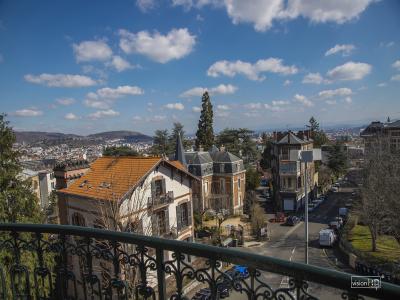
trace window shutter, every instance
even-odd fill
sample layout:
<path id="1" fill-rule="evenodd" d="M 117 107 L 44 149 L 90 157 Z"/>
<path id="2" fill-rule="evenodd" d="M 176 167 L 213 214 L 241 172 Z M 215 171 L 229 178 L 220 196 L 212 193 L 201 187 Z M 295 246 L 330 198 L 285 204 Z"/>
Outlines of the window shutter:
<path id="1" fill-rule="evenodd" d="M 181 221 L 181 208 L 178 204 L 176 207 L 176 214 L 177 226 L 177 230 L 180 231 L 182 226 Z"/>
<path id="2" fill-rule="evenodd" d="M 188 213 L 187 211 L 188 219 L 188 224 L 186 225 L 190 226 L 194 225 L 192 223 L 192 204 L 190 200 L 188 203 L 187 201 L 187 205 Z"/>
<path id="3" fill-rule="evenodd" d="M 154 198 L 155 196 L 155 183 L 154 179 L 151 183 L 151 197 Z"/>
<path id="4" fill-rule="evenodd" d="M 162 180 L 162 192 L 165 196 L 166 192 L 166 181 L 164 177 Z"/>
<path id="5" fill-rule="evenodd" d="M 158 231 L 159 233 L 158 226 L 158 216 L 155 214 L 154 213 L 151 217 L 152 225 L 152 235 L 154 236 L 158 236 Z"/>
<path id="6" fill-rule="evenodd" d="M 169 211 L 168 207 L 167 207 L 164 212 L 165 216 L 165 224 L 166 232 L 169 233 L 170 231 L 169 216 Z"/>

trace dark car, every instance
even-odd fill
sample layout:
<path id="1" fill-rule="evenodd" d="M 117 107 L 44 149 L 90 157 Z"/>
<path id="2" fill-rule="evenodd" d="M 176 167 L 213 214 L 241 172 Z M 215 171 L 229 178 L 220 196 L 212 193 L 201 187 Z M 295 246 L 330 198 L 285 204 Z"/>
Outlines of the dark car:
<path id="1" fill-rule="evenodd" d="M 300 219 L 296 216 L 289 216 L 286 220 L 285 225 L 289 226 L 293 226 L 300 222 Z"/>

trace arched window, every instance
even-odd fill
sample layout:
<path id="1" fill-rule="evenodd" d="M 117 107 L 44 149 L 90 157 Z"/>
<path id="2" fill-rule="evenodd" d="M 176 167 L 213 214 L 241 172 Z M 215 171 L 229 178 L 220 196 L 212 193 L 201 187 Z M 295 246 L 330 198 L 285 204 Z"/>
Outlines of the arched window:
<path id="1" fill-rule="evenodd" d="M 72 219 L 72 225 L 79 226 L 83 226 L 84 228 L 85 224 L 85 219 L 82 214 L 75 212 L 74 214 L 73 212 Z"/>

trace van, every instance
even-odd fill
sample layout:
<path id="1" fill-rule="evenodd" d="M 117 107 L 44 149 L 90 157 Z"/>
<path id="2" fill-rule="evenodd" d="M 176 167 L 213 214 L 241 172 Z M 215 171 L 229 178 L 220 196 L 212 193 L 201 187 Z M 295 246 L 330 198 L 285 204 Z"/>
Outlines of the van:
<path id="1" fill-rule="evenodd" d="M 348 213 L 348 208 L 344 207 L 340 207 L 342 208 L 339 208 L 339 216 L 343 218 L 346 218 Z"/>
<path id="2" fill-rule="evenodd" d="M 329 229 L 324 229 L 319 232 L 319 245 L 321 246 L 325 246 L 332 247 L 336 240 L 336 236 L 333 230 Z"/>

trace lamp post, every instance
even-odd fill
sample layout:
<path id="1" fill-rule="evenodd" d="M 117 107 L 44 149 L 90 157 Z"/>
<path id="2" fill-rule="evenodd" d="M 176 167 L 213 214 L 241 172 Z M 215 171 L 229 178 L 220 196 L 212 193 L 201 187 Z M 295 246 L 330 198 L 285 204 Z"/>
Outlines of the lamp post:
<path id="1" fill-rule="evenodd" d="M 309 244 L 308 223 L 308 187 L 307 164 L 321 159 L 321 149 L 314 149 L 310 150 L 290 150 L 290 161 L 298 161 L 305 164 L 304 173 L 304 180 L 305 200 L 305 263 L 308 264 L 308 242 Z"/>

